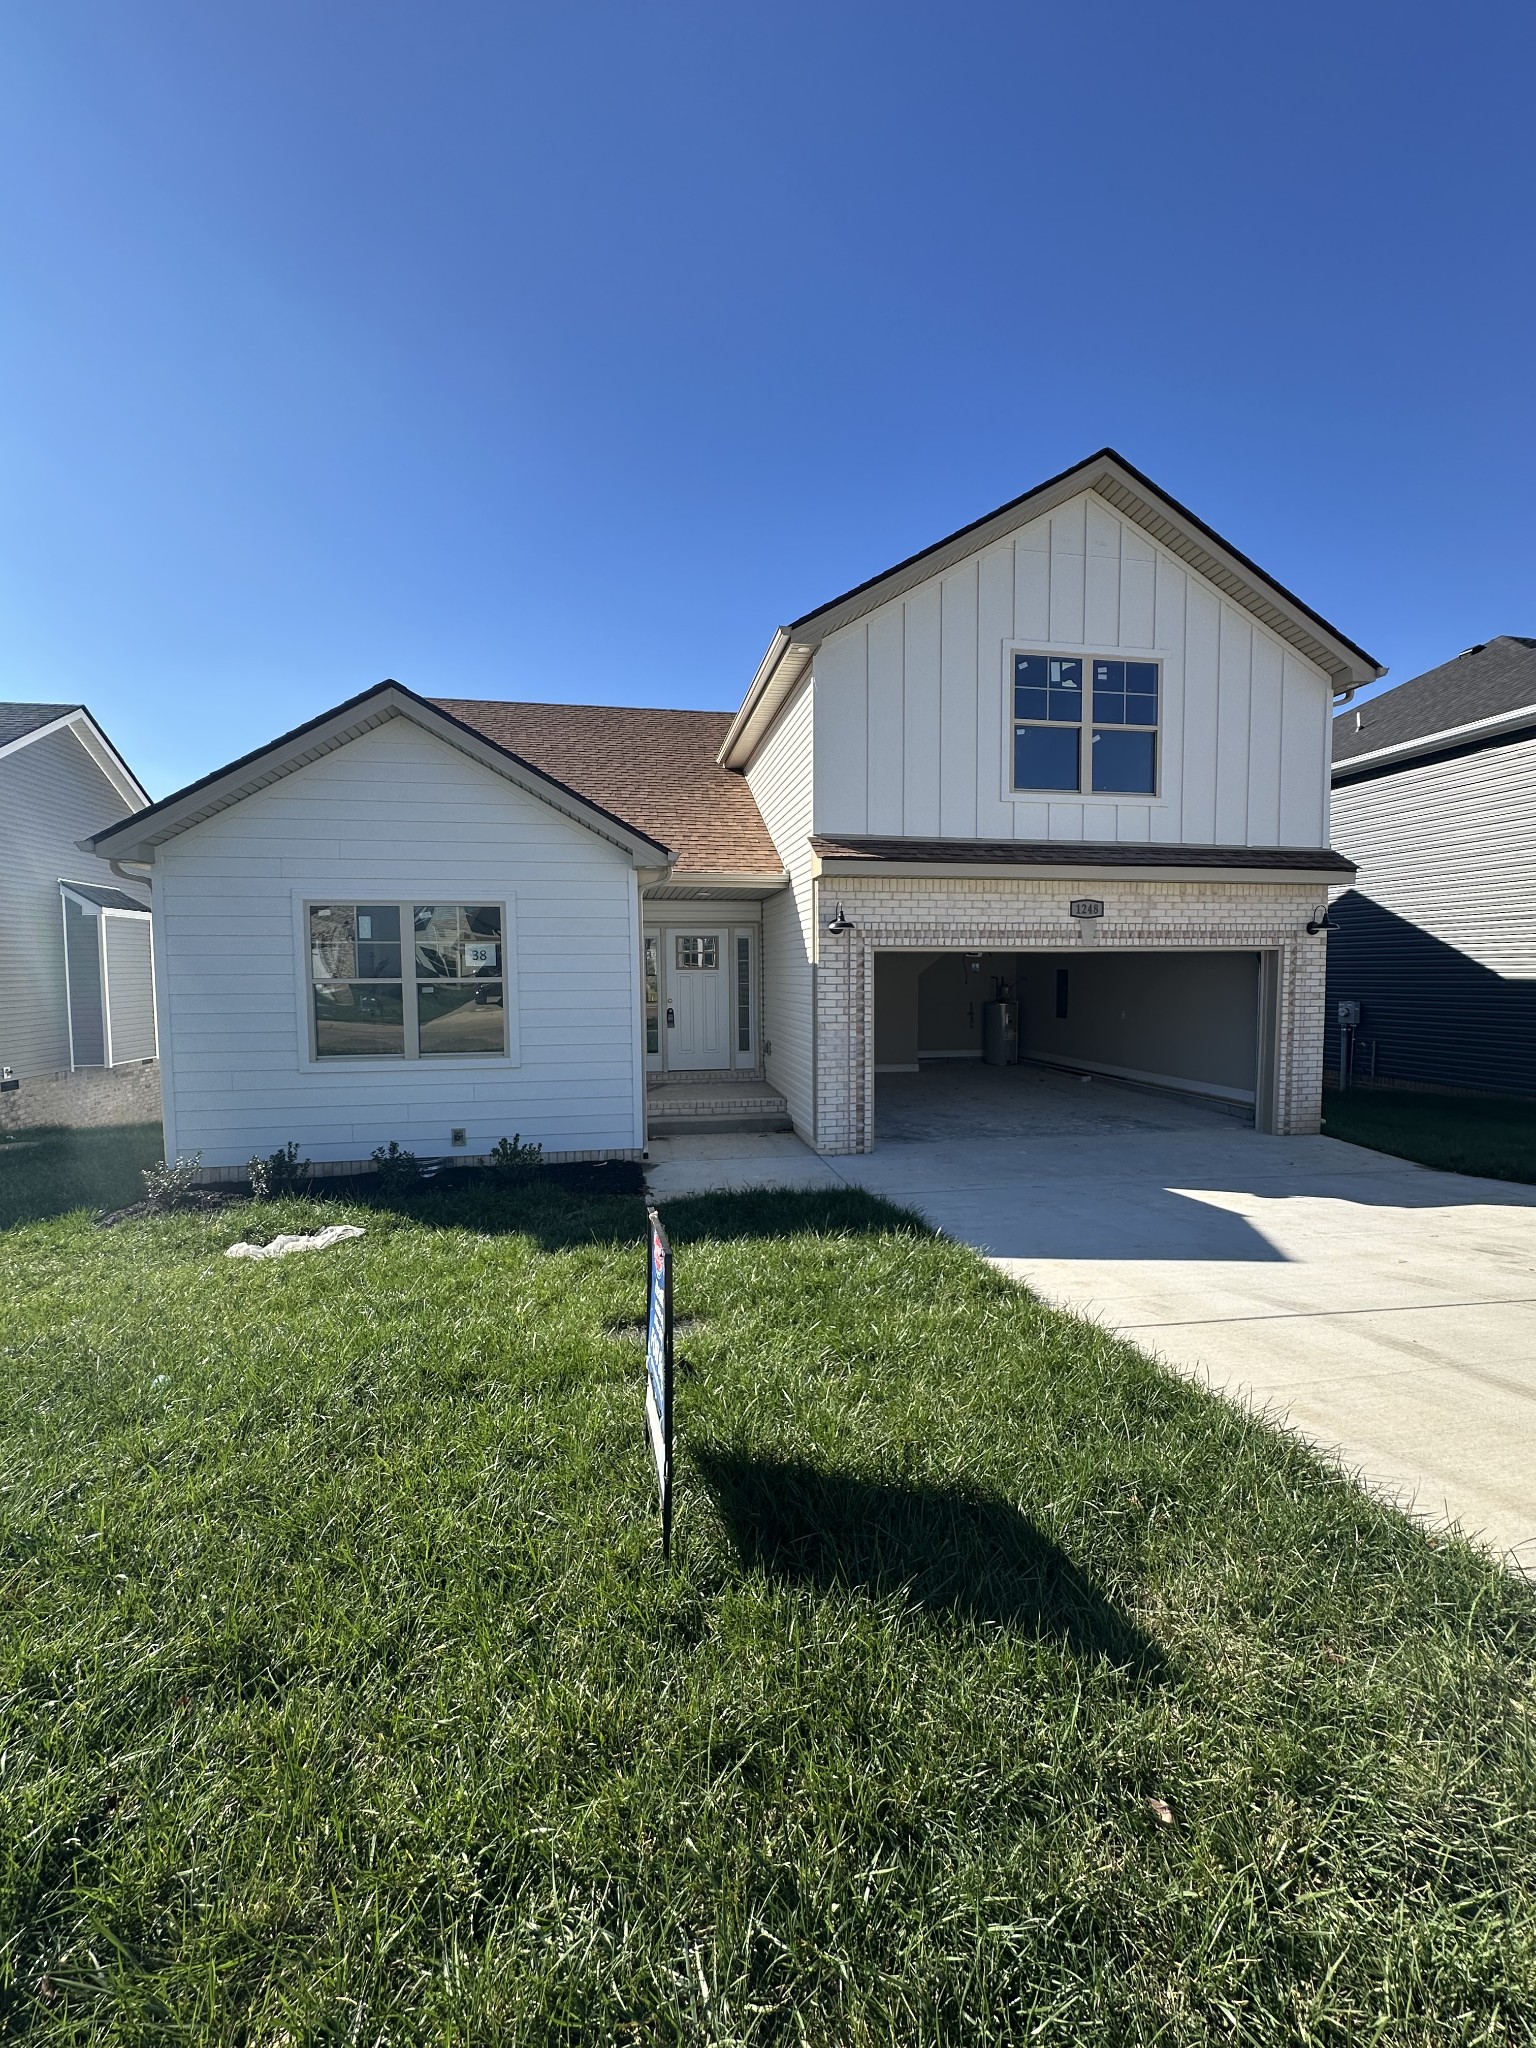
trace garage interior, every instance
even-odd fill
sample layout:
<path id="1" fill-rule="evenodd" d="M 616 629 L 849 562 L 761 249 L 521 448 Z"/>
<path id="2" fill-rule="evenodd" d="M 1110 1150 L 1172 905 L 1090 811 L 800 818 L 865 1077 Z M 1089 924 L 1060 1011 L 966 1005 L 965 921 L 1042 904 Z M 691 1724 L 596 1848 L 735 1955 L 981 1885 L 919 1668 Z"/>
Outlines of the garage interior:
<path id="1" fill-rule="evenodd" d="M 1255 951 L 1084 949 L 1069 953 L 879 952 L 875 957 L 874 1034 L 877 1140 L 984 1122 L 995 1136 L 999 1126 L 1082 1130 L 1108 1122 L 1119 1128 L 1185 1128 L 1237 1121 L 1268 1128 L 1264 1107 L 1273 1099 L 1274 969 L 1271 958 Z"/>

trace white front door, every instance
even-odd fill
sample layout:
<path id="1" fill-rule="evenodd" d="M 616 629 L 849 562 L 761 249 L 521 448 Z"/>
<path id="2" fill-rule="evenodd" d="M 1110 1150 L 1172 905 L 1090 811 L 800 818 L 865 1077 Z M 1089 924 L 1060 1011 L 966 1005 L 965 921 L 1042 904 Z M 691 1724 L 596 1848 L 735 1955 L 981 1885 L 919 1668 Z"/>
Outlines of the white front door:
<path id="1" fill-rule="evenodd" d="M 664 933 L 666 997 L 663 1025 L 668 1070 L 727 1069 L 731 1063 L 729 1027 L 729 971 L 727 929 L 707 927 L 675 927 Z"/>

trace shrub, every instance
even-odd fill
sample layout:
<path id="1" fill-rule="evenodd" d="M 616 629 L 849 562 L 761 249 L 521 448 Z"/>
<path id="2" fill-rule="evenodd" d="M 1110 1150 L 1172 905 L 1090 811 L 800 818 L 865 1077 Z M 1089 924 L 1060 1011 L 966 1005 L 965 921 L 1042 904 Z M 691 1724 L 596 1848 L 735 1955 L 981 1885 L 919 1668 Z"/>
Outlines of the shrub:
<path id="1" fill-rule="evenodd" d="M 511 1139 L 501 1138 L 488 1154 L 490 1166 L 498 1179 L 509 1184 L 525 1181 L 542 1165 L 542 1145 L 531 1141 L 525 1144 L 517 1132 Z"/>
<path id="2" fill-rule="evenodd" d="M 391 1139 L 387 1145 L 376 1148 L 371 1155 L 380 1188 L 388 1194 L 402 1192 L 419 1184 L 422 1176 L 416 1154 Z"/>
<path id="3" fill-rule="evenodd" d="M 201 1165 L 201 1151 L 179 1156 L 172 1164 L 162 1159 L 152 1166 L 140 1169 L 146 1193 L 146 1206 L 154 1211 L 166 1211 L 190 1205 L 197 1191 L 197 1181 Z"/>
<path id="4" fill-rule="evenodd" d="M 312 1166 L 309 1160 L 300 1161 L 297 1141 L 290 1141 L 265 1158 L 253 1154 L 247 1165 L 252 1199 L 261 1200 L 297 1193 L 307 1188 L 312 1179 Z"/>

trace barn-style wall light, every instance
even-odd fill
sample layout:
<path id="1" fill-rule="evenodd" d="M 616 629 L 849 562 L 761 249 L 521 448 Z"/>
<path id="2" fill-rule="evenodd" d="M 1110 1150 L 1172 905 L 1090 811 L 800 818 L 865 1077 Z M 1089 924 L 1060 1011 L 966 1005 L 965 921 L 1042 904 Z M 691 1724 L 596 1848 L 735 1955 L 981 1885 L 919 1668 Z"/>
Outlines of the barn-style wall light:
<path id="1" fill-rule="evenodd" d="M 842 903 L 838 902 L 834 917 L 828 922 L 826 929 L 830 934 L 841 935 L 855 929 L 853 922 L 846 917 Z"/>

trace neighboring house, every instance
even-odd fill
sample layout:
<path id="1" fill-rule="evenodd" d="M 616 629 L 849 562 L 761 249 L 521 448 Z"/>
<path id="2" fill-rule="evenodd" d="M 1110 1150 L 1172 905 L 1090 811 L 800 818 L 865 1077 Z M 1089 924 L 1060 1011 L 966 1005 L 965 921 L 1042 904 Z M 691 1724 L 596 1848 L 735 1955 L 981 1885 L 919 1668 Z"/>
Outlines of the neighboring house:
<path id="1" fill-rule="evenodd" d="M 1335 718 L 1333 809 L 1337 842 L 1359 868 L 1358 881 L 1332 908 L 1329 959 L 1330 1066 L 1340 1061 L 1339 1004 L 1360 1005 L 1352 1067 L 1357 1078 L 1536 1096 L 1536 639 L 1502 635 Z"/>
<path id="2" fill-rule="evenodd" d="M 0 1040 L 0 1062 L 24 1083 L 41 1077 L 148 1061 L 156 1055 L 148 891 L 122 882 L 105 860 L 80 849 L 81 839 L 144 808 L 149 797 L 84 706 L 74 704 L 0 703 Z"/>
<path id="3" fill-rule="evenodd" d="M 1329 731 L 1334 698 L 1383 673 L 1378 663 L 1109 450 L 777 632 L 736 715 L 426 699 L 386 682 L 96 838 L 97 850 L 153 877 L 167 1152 L 198 1150 L 217 1173 L 292 1138 L 316 1161 L 344 1168 L 392 1137 L 422 1154 L 476 1156 L 514 1132 L 557 1157 L 640 1154 L 661 1111 L 780 1115 L 823 1152 L 865 1151 L 876 1142 L 876 1070 L 981 1054 L 985 1000 L 1001 982 L 1020 992 L 1025 1056 L 1209 1096 L 1273 1131 L 1315 1131 L 1320 1109 L 1326 898 L 1352 871 L 1329 847 Z"/>

